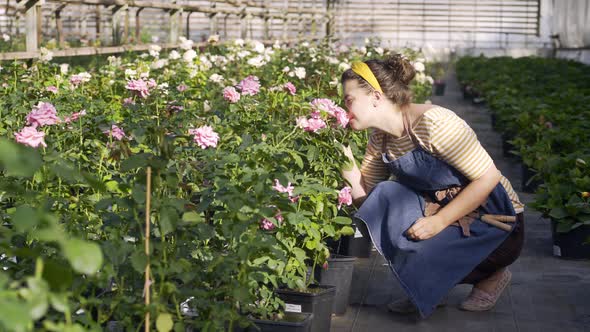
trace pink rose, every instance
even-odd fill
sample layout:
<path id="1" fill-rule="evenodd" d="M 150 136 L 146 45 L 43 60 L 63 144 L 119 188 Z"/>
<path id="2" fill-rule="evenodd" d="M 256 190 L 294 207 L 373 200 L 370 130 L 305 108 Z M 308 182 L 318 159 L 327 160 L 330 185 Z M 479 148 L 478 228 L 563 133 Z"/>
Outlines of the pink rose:
<path id="1" fill-rule="evenodd" d="M 51 92 L 55 94 L 59 93 L 58 92 L 58 88 L 54 86 L 50 86 L 46 88 L 46 91 Z"/>
<path id="2" fill-rule="evenodd" d="M 150 94 L 149 90 L 152 89 L 157 86 L 156 82 L 152 79 L 145 81 L 147 80 L 141 79 L 137 79 L 139 80 L 130 80 L 127 82 L 126 89 L 130 90 L 134 92 L 138 95 L 143 98 L 147 98 Z"/>
<path id="3" fill-rule="evenodd" d="M 237 86 L 237 87 L 241 92 L 244 95 L 253 95 L 251 96 L 258 94 L 260 87 L 259 78 L 255 76 L 251 75 L 241 81 Z"/>
<path id="4" fill-rule="evenodd" d="M 312 118 L 308 119 L 304 117 L 300 117 L 295 121 L 297 121 L 297 125 L 298 127 L 303 129 L 306 131 L 317 132 L 318 130 L 326 127 L 326 124 L 322 119 L 318 118 Z"/>
<path id="5" fill-rule="evenodd" d="M 67 123 L 69 123 L 75 121 L 81 117 L 81 116 L 86 115 L 86 110 L 81 110 L 83 111 L 73 113 L 69 116 L 67 116 L 64 118 L 64 122 Z"/>
<path id="6" fill-rule="evenodd" d="M 60 120 L 57 116 L 57 112 L 55 108 L 51 103 L 45 102 L 39 102 L 37 106 L 33 107 L 33 109 L 26 117 L 27 124 L 28 124 L 34 127 L 41 127 L 47 125 L 52 125 L 60 122 Z"/>
<path id="7" fill-rule="evenodd" d="M 177 90 L 180 92 L 183 92 L 187 90 L 188 88 L 189 87 L 184 84 L 181 84 L 177 86 Z"/>
<path id="8" fill-rule="evenodd" d="M 260 222 L 260 227 L 265 230 L 269 231 L 274 229 L 275 227 L 274 223 L 273 223 L 269 220 L 265 218 L 263 218 Z"/>
<path id="9" fill-rule="evenodd" d="M 219 139 L 219 134 L 213 131 L 212 127 L 208 126 L 203 126 L 196 129 L 190 129 L 188 134 L 194 135 L 193 139 L 195 143 L 196 143 L 203 149 L 209 147 L 216 147 Z"/>
<path id="10" fill-rule="evenodd" d="M 223 90 L 223 98 L 231 103 L 235 103 L 239 101 L 240 99 L 240 93 L 236 91 L 236 89 L 235 88 L 230 86 L 231 87 L 225 87 Z"/>
<path id="11" fill-rule="evenodd" d="M 126 137 L 126 136 L 123 130 L 117 126 L 118 125 L 113 124 L 110 130 L 107 130 L 103 131 L 103 133 L 113 137 L 115 139 L 120 141 L 121 140 Z"/>
<path id="12" fill-rule="evenodd" d="M 277 191 L 281 193 L 288 193 L 288 194 L 290 198 L 293 194 L 294 187 L 291 184 L 291 182 L 288 182 L 287 186 L 285 187 L 281 185 L 278 179 L 274 179 L 275 183 L 275 184 L 272 188 Z"/>
<path id="13" fill-rule="evenodd" d="M 338 107 L 332 100 L 324 98 L 316 98 L 310 102 L 312 109 L 312 117 L 317 118 L 319 117 L 320 110 L 321 111 L 327 112 L 330 116 L 334 116 L 335 111 Z"/>
<path id="14" fill-rule="evenodd" d="M 37 131 L 36 127 L 31 126 L 29 127 L 25 127 L 19 132 L 14 134 L 17 142 L 26 145 L 36 148 L 40 145 L 44 147 L 47 146 L 44 140 L 45 133 L 41 131 Z"/>
<path id="15" fill-rule="evenodd" d="M 296 93 L 296 87 L 290 82 L 288 82 L 284 84 L 283 87 L 285 91 L 292 95 L 295 95 Z"/>
<path id="16" fill-rule="evenodd" d="M 346 128 L 346 127 L 349 122 L 349 118 L 347 112 L 340 108 L 337 108 L 335 112 L 335 117 L 337 122 L 342 128 Z"/>
<path id="17" fill-rule="evenodd" d="M 351 187 L 347 186 L 343 188 L 339 191 L 338 198 L 338 209 L 340 209 L 343 204 L 348 206 L 352 204 L 352 202 Z"/>

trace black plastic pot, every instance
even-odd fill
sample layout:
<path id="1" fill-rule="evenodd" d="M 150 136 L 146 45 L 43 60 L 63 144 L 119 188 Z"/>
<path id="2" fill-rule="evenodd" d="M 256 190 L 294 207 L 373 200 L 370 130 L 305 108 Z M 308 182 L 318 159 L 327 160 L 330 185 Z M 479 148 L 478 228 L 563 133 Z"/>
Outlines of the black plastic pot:
<path id="1" fill-rule="evenodd" d="M 472 99 L 473 98 L 472 89 L 470 86 L 464 86 L 462 90 L 463 94 L 463 99 L 468 100 Z"/>
<path id="2" fill-rule="evenodd" d="M 332 310 L 332 314 L 341 315 L 345 314 L 349 303 L 350 291 L 354 267 L 354 262 L 356 261 L 356 257 L 352 257 L 339 255 L 334 255 L 328 259 L 328 264 L 326 269 L 321 267 L 315 270 L 315 278 L 323 285 L 331 285 L 336 287 Z"/>
<path id="3" fill-rule="evenodd" d="M 444 82 L 435 82 L 434 85 L 434 94 L 437 96 L 443 96 L 445 91 L 446 83 Z"/>
<path id="4" fill-rule="evenodd" d="M 315 292 L 306 293 L 292 290 L 280 289 L 275 291 L 278 295 L 286 304 L 286 311 L 293 312 L 305 312 L 314 314 L 310 332 L 321 332 L 330 331 L 332 308 L 336 288 L 333 286 L 318 285 L 320 286 L 310 286 L 310 290 L 315 290 Z"/>
<path id="5" fill-rule="evenodd" d="M 310 332 L 313 320 L 313 314 L 309 313 L 300 313 L 286 312 L 283 320 L 279 321 L 269 321 L 265 320 L 251 319 L 255 326 L 251 326 L 243 330 L 249 332 Z"/>
<path id="6" fill-rule="evenodd" d="M 342 237 L 340 246 L 339 251 L 334 251 L 341 255 L 361 258 L 369 258 L 371 254 L 372 248 L 372 242 L 366 226 L 363 222 L 355 219 L 352 226 L 355 230 L 355 234 L 350 236 Z"/>
<path id="7" fill-rule="evenodd" d="M 537 177 L 533 178 L 538 173 L 524 164 L 521 164 L 521 190 L 528 193 L 534 193 L 540 184 L 541 185 L 543 181 Z"/>
<path id="8" fill-rule="evenodd" d="M 581 226 L 566 233 L 559 233 L 556 231 L 557 223 L 553 218 L 551 221 L 552 226 L 553 248 L 553 254 L 558 257 L 576 259 L 590 259 L 590 244 L 585 244 L 590 239 L 590 226 L 586 225 Z"/>

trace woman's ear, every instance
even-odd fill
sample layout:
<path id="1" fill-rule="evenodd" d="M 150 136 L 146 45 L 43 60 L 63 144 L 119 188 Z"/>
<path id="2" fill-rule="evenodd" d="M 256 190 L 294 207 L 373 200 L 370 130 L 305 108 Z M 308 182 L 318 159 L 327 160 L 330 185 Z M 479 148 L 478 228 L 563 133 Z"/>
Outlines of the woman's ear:
<path id="1" fill-rule="evenodd" d="M 378 102 L 383 98 L 383 95 L 378 91 L 373 91 L 372 96 L 373 98 L 372 102 L 374 107 L 377 107 Z"/>

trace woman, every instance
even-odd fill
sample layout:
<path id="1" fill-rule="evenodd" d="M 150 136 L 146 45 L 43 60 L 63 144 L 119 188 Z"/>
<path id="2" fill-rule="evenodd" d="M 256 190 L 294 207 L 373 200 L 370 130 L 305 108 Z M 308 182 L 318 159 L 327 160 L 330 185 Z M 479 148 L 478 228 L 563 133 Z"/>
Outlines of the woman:
<path id="1" fill-rule="evenodd" d="M 350 148 L 345 148 L 345 154 L 351 159 L 353 167 L 342 172 L 345 179 L 352 186 L 352 195 L 356 205 L 362 204 L 355 216 L 366 224 L 375 247 L 387 260 L 394 274 L 410 299 L 389 304 L 389 310 L 396 312 L 410 312 L 418 310 L 423 317 L 430 315 L 452 287 L 462 282 L 474 285 L 470 295 L 461 303 L 460 308 L 471 311 L 490 310 L 512 278 L 506 267 L 514 262 L 522 249 L 524 235 L 523 206 L 507 179 L 502 176 L 470 127 L 453 112 L 440 106 L 413 103 L 409 85 L 415 74 L 413 66 L 399 54 L 386 60 L 371 60 L 356 63 L 342 74 L 343 92 L 352 130 L 371 129 L 369 141 L 361 168 L 355 164 Z"/>

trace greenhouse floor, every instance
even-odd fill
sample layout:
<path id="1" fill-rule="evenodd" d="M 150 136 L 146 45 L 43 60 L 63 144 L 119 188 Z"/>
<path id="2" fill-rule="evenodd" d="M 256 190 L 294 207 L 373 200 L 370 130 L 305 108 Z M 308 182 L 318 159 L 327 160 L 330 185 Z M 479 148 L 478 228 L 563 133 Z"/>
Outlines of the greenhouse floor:
<path id="1" fill-rule="evenodd" d="M 351 295 L 352 303 L 344 316 L 333 316 L 331 331 L 361 331 L 365 332 L 388 331 L 526 331 L 590 331 L 590 261 L 566 260 L 553 256 L 550 223 L 531 207 L 525 211 L 526 233 L 525 246 L 521 256 L 510 268 L 513 274 L 512 283 L 502 295 L 494 309 L 487 312 L 472 313 L 459 310 L 457 306 L 468 294 L 471 287 L 467 285 L 459 285 L 450 292 L 447 306 L 436 310 L 428 319 L 420 319 L 417 315 L 407 316 L 388 313 L 386 303 L 405 297 L 403 291 L 392 275 L 383 258 L 374 249 L 370 258 L 360 258 L 356 260 Z M 463 99 L 456 78 L 448 80 L 444 97 L 433 96 L 432 103 L 451 109 L 468 122 L 476 132 L 483 145 L 495 161 L 496 165 L 511 182 L 525 204 L 532 201 L 534 195 L 521 192 L 520 174 L 521 166 L 515 159 L 503 157 L 500 134 L 492 130 L 490 116 L 485 106 L 477 106 Z"/>

